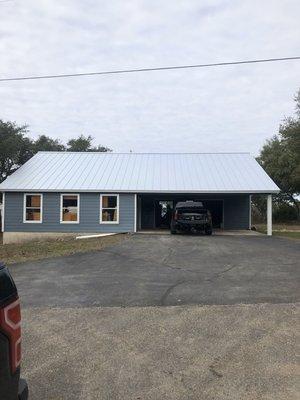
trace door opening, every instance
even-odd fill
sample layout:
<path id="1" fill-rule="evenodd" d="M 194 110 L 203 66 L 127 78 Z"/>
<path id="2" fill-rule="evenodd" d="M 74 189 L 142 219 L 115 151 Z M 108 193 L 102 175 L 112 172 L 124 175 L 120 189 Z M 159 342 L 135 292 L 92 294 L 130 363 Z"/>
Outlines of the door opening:
<path id="1" fill-rule="evenodd" d="M 173 194 L 171 195 L 164 194 L 162 195 L 158 194 L 154 195 L 142 194 L 138 196 L 138 229 L 144 230 L 161 229 L 169 229 L 172 213 L 177 203 L 177 202 L 190 200 L 202 202 L 204 207 L 210 211 L 212 215 L 213 228 L 224 228 L 224 220 L 223 199 L 214 199 L 202 196 L 192 195 Z"/>
<path id="2" fill-rule="evenodd" d="M 172 215 L 173 207 L 174 209 L 174 204 L 173 200 L 156 200 L 155 203 L 155 228 L 165 229 L 169 229 Z"/>

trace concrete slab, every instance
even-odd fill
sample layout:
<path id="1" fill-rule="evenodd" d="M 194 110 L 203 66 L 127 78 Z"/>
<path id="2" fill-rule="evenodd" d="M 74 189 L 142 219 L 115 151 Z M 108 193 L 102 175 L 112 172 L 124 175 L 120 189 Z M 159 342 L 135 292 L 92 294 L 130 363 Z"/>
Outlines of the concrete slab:
<path id="1" fill-rule="evenodd" d="M 266 235 L 257 231 L 249 230 L 215 230 L 213 234 L 215 235 L 222 236 L 266 236 Z"/>
<path id="2" fill-rule="evenodd" d="M 213 231 L 213 235 L 222 236 L 265 236 L 265 235 L 259 232 L 250 230 L 226 230 L 216 229 Z M 137 234 L 160 235 L 171 235 L 170 231 L 166 229 L 156 229 L 152 230 L 142 230 L 137 232 Z M 181 236 L 186 235 L 183 233 L 182 234 L 178 234 L 178 236 L 183 235 Z M 200 233 L 196 235 L 193 236 L 199 236 L 202 234 Z"/>

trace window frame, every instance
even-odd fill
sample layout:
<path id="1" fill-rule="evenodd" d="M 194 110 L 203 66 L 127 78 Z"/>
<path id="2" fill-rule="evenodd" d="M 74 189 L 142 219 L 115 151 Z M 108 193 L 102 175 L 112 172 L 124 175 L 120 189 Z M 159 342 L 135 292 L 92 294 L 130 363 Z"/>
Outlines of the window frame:
<path id="1" fill-rule="evenodd" d="M 43 193 L 24 193 L 23 198 L 23 223 L 30 223 L 28 224 L 35 223 L 42 223 L 43 221 Z M 28 207 L 26 206 L 26 202 L 27 196 L 40 196 L 40 219 L 38 220 L 27 220 L 26 217 L 26 212 L 27 208 L 39 208 L 37 207 Z"/>
<path id="2" fill-rule="evenodd" d="M 105 194 L 100 194 L 100 224 L 119 224 L 119 194 L 113 193 L 107 193 L 109 194 L 103 193 Z M 117 220 L 115 221 L 103 221 L 102 218 L 102 213 L 103 209 L 110 209 L 117 210 Z M 109 207 L 103 207 L 103 197 L 107 197 L 109 196 L 113 196 L 117 198 L 117 206 L 113 208 Z"/>
<path id="3" fill-rule="evenodd" d="M 60 223 L 63 224 L 79 224 L 80 222 L 80 194 L 78 193 L 61 193 L 60 196 Z M 75 221 L 64 221 L 63 218 L 63 197 L 65 196 L 76 196 L 77 198 L 77 220 Z"/>

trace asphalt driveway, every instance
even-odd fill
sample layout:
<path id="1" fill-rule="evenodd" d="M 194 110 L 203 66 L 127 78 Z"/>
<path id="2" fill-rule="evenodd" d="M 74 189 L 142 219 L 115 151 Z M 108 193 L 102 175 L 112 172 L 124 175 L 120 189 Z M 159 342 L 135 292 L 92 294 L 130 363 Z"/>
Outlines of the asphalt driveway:
<path id="1" fill-rule="evenodd" d="M 299 271 L 300 247 L 298 242 L 274 237 L 250 236 L 207 236 L 135 235 L 114 246 L 101 251 L 12 265 L 10 269 L 15 279 L 22 299 L 23 306 L 157 306 L 191 304 L 287 303 L 299 301 Z"/>
<path id="2" fill-rule="evenodd" d="M 23 307 L 23 352 L 22 375 L 28 380 L 31 400 L 161 400 L 295 400 L 299 398 L 298 378 L 299 374 L 296 347 L 299 337 L 299 264 L 300 249 L 297 242 L 281 238 L 229 236 L 176 236 L 136 235 L 114 246 L 100 251 L 15 265 L 9 267 L 18 285 Z"/>

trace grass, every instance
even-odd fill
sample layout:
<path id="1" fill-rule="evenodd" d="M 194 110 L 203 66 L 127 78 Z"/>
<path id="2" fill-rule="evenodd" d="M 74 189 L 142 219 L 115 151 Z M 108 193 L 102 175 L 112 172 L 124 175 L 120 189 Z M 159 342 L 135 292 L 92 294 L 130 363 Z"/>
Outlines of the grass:
<path id="1" fill-rule="evenodd" d="M 100 250 L 108 246 L 116 244 L 128 237 L 126 234 L 117 234 L 119 235 L 108 236 L 99 238 L 91 239 L 76 240 L 72 238 L 47 241 L 32 242 L 21 244 L 14 244 L 0 245 L 0 260 L 8 264 L 6 265 L 15 263 L 54 257 L 86 252 Z M 295 224 L 291 225 L 283 224 L 273 224 L 273 235 L 290 239 L 300 240 L 300 226 Z M 255 224 L 257 231 L 262 233 L 266 233 L 266 224 Z"/>
<path id="2" fill-rule="evenodd" d="M 90 251 L 100 250 L 108 246 L 118 243 L 129 236 L 125 234 L 117 234 L 119 235 L 108 236 L 92 239 L 88 239 L 76 240 L 72 238 L 64 239 L 35 242 L 31 242 L 20 244 L 14 244 L 0 245 L 0 260 L 6 264 L 10 264 L 40 259 L 74 254 L 77 253 L 82 253 Z"/>
<path id="3" fill-rule="evenodd" d="M 283 224 L 273 224 L 273 235 L 276 236 L 283 237 L 296 240 L 300 240 L 300 225 L 298 224 L 285 224 L 281 223 Z M 255 224 L 257 231 L 266 234 L 267 232 L 266 224 Z"/>
<path id="4" fill-rule="evenodd" d="M 300 240 L 300 231 L 275 231 L 272 233 L 276 236 L 286 237 L 292 239 Z"/>

